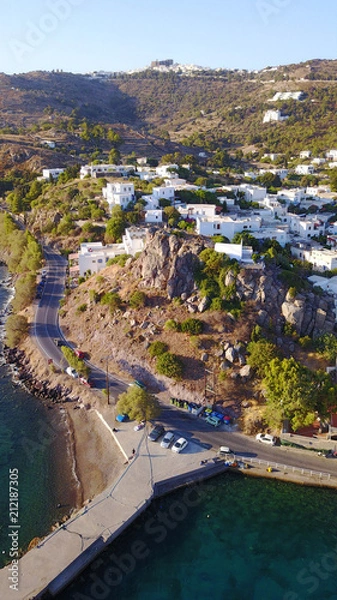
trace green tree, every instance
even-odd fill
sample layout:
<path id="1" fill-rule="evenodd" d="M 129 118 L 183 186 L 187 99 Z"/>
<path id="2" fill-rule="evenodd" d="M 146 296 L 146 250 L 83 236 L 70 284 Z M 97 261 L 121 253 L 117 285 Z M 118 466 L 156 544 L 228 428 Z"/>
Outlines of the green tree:
<path id="1" fill-rule="evenodd" d="M 181 330 L 182 332 L 187 333 L 191 335 L 198 335 L 202 333 L 204 328 L 204 323 L 198 319 L 192 318 L 188 318 L 181 323 Z"/>
<path id="2" fill-rule="evenodd" d="M 139 290 L 135 290 L 132 294 L 129 299 L 129 303 L 132 308 L 140 308 L 145 306 L 146 304 L 147 298 L 145 293 Z"/>
<path id="3" fill-rule="evenodd" d="M 126 220 L 125 215 L 122 210 L 118 205 L 112 208 L 111 217 L 107 223 L 106 229 L 104 237 L 106 243 L 114 243 L 121 242 L 127 223 Z"/>
<path id="4" fill-rule="evenodd" d="M 156 368 L 158 373 L 177 380 L 181 380 L 183 373 L 183 364 L 179 357 L 174 354 L 169 352 L 166 352 L 157 357 Z"/>
<path id="5" fill-rule="evenodd" d="M 267 409 L 265 414 L 265 418 L 268 424 L 274 427 L 279 426 L 284 418 L 289 420 L 294 431 L 303 426 L 309 425 L 314 421 L 317 399 L 317 388 L 315 384 L 314 378 L 310 370 L 299 363 L 293 358 L 280 360 L 276 358 L 269 362 L 268 369 L 265 370 L 265 375 L 263 382 L 266 389 L 267 399 Z"/>
<path id="6" fill-rule="evenodd" d="M 29 328 L 28 322 L 25 316 L 13 314 L 8 316 L 6 323 L 6 336 L 5 340 L 7 345 L 11 348 L 17 347 L 20 342 L 28 334 Z"/>
<path id="7" fill-rule="evenodd" d="M 279 353 L 277 348 L 274 344 L 263 339 L 257 341 L 253 341 L 248 344 L 247 349 L 248 353 L 247 362 L 257 373 L 260 377 L 264 376 L 271 360 L 278 357 Z"/>
<path id="8" fill-rule="evenodd" d="M 145 390 L 134 385 L 129 387 L 128 391 L 120 395 L 117 402 L 116 407 L 117 412 L 121 414 L 127 414 L 130 419 L 140 421 L 148 421 L 157 418 L 160 413 L 160 404 L 156 397 L 150 394 Z"/>
<path id="9" fill-rule="evenodd" d="M 327 361 L 335 363 L 337 356 L 337 338 L 334 334 L 330 333 L 325 333 L 317 338 L 315 341 L 315 347 L 318 352 L 324 356 Z"/>

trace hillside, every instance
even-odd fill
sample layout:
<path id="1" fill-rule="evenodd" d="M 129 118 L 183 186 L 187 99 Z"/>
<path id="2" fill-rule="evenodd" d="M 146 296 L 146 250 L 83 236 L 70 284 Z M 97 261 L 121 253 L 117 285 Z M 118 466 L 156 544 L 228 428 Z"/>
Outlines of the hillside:
<path id="1" fill-rule="evenodd" d="M 90 131 L 87 137 L 83 135 L 83 121 L 92 126 L 99 125 L 115 130 L 122 139 L 119 149 L 123 157 L 132 154 L 156 157 L 178 150 L 196 154 L 201 149 L 211 152 L 219 147 L 232 151 L 252 145 L 266 150 L 290 153 L 306 148 L 318 153 L 337 145 L 336 113 L 337 99 L 337 61 L 312 60 L 305 63 L 265 69 L 259 72 L 235 71 L 212 71 L 199 73 L 189 77 L 172 73 L 163 74 L 149 70 L 131 75 L 115 74 L 111 79 L 101 80 L 82 75 L 63 73 L 36 72 L 11 76 L 0 73 L 0 175 L 14 167 L 37 169 L 47 166 L 51 167 L 89 160 L 94 152 L 103 156 L 113 147 L 104 133 Z M 271 108 L 277 108 L 290 117 L 286 122 L 275 124 L 262 124 L 264 112 Z M 303 100 L 270 101 L 277 91 L 303 91 Z M 43 148 L 40 141 L 47 138 L 56 142 L 55 151 Z"/>

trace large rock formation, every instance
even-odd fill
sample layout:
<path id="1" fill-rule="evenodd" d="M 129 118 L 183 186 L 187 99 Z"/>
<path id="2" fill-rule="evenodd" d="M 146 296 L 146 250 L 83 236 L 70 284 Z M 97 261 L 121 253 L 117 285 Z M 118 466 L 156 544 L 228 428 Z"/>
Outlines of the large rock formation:
<path id="1" fill-rule="evenodd" d="M 191 295 L 195 287 L 194 276 L 195 269 L 199 264 L 198 255 L 204 247 L 204 243 L 196 238 L 189 240 L 182 239 L 176 236 L 162 231 L 158 231 L 153 228 L 148 233 L 144 250 L 135 265 L 133 272 L 135 276 L 141 278 L 140 286 L 145 287 L 166 290 L 169 298 L 179 297 L 183 294 Z"/>
<path id="2" fill-rule="evenodd" d="M 262 269 L 260 264 L 250 268 L 242 268 L 238 274 L 229 270 L 226 276 L 225 285 L 233 287 L 233 294 L 238 300 L 250 303 L 250 309 L 255 315 L 256 323 L 264 326 L 273 327 L 275 334 L 281 336 L 285 322 L 289 322 L 300 336 L 316 336 L 323 332 L 333 332 L 336 320 L 334 299 L 326 294 L 317 294 L 312 291 L 304 292 L 295 296 L 289 293 L 289 288 L 278 279 L 278 269 Z M 160 289 L 166 291 L 168 298 L 180 297 L 185 301 L 190 312 L 196 312 L 202 299 L 195 294 L 196 288 L 194 277 L 195 270 L 199 263 L 198 255 L 210 242 L 195 237 L 183 238 L 152 228 L 148 232 L 145 248 L 133 268 L 133 274 L 139 281 L 139 287 Z M 192 292 L 195 296 L 194 305 L 190 303 Z"/>

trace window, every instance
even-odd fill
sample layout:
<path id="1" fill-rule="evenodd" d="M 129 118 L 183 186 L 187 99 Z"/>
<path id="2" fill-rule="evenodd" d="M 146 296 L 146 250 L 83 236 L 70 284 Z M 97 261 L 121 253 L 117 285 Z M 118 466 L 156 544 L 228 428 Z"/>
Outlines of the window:
<path id="1" fill-rule="evenodd" d="M 99 260 L 96 262 L 101 263 L 104 261 L 102 259 L 97 259 Z"/>

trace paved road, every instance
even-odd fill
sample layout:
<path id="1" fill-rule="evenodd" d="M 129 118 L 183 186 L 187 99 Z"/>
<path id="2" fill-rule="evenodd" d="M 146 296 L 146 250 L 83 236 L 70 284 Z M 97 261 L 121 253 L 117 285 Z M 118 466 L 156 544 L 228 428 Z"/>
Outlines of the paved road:
<path id="1" fill-rule="evenodd" d="M 67 263 L 66 259 L 57 252 L 49 247 L 44 247 L 44 255 L 46 262 L 47 275 L 41 298 L 38 302 L 35 317 L 35 322 L 33 330 L 36 342 L 42 354 L 52 361 L 56 365 L 63 369 L 67 367 L 67 363 L 61 351 L 55 344 L 54 339 L 57 338 L 63 339 L 68 345 L 72 345 L 65 340 L 59 326 L 59 322 L 58 313 L 60 305 L 60 301 L 64 296 Z M 101 369 L 88 361 L 86 361 L 91 370 L 91 378 L 96 389 L 106 389 L 107 382 L 106 365 L 105 363 Z M 123 392 L 127 389 L 127 384 L 118 378 L 109 375 L 109 384 L 111 399 Z"/>

